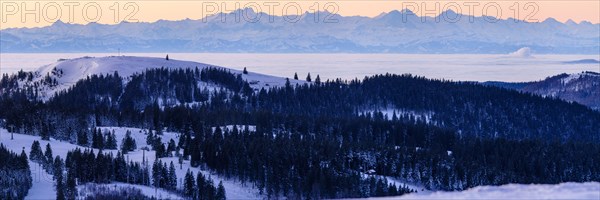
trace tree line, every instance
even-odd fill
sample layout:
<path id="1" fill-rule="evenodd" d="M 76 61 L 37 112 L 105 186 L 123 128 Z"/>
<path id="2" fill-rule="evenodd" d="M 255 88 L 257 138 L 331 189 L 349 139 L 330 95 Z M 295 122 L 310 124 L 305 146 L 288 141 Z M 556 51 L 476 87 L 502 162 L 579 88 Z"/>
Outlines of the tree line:
<path id="1" fill-rule="evenodd" d="M 9 150 L 2 144 L 0 144 L 0 199 L 24 199 L 32 185 L 32 178 L 31 173 L 29 168 L 28 159 L 26 154 L 23 149 L 20 155 Z"/>

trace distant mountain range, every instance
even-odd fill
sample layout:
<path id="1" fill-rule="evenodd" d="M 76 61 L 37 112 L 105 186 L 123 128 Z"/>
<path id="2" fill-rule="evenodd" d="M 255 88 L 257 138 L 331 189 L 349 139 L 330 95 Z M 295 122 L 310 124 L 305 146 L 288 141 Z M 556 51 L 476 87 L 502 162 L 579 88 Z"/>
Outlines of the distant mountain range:
<path id="1" fill-rule="evenodd" d="M 524 92 L 536 94 L 547 97 L 556 97 L 571 102 L 576 102 L 587 106 L 596 110 L 600 110 L 600 73 L 592 72 L 581 72 L 583 73 L 571 74 L 562 74 L 550 77 L 540 81 L 520 83 L 492 82 L 485 82 L 484 84 L 497 86 L 505 88 L 512 89 Z"/>
<path id="2" fill-rule="evenodd" d="M 270 16 L 265 13 L 255 13 L 251 8 L 236 12 L 212 15 L 204 19 L 194 20 L 169 21 L 161 20 L 151 23 L 133 23 L 125 22 L 114 25 L 92 23 L 85 25 L 69 24 L 58 21 L 50 26 L 39 28 L 14 28 L 0 31 L 0 51 L 4 53 L 13 52 L 115 52 L 119 49 L 125 52 L 244 52 L 267 53 L 271 52 L 284 53 L 335 53 L 339 52 L 356 53 L 508 53 L 527 46 L 535 53 L 580 54 L 597 54 L 600 50 L 600 25 L 587 22 L 576 23 L 572 21 L 562 23 L 550 18 L 540 23 L 531 23 L 510 19 L 500 19 L 492 23 L 484 17 L 473 17 L 472 23 L 469 16 L 458 14 L 450 10 L 441 13 L 439 22 L 433 17 L 422 18 L 413 14 L 410 10 L 392 11 L 372 18 L 359 16 L 342 16 L 335 14 L 318 12 L 320 22 L 315 22 L 315 13 L 305 13 L 295 22 L 288 22 L 284 17 L 293 18 L 297 16 Z M 251 22 L 243 19 L 235 21 L 238 12 L 244 12 L 246 16 L 262 16 L 258 22 Z M 323 18 L 329 15 L 336 20 L 331 23 L 324 23 Z M 457 22 L 451 22 L 443 19 L 452 19 L 460 17 Z"/>

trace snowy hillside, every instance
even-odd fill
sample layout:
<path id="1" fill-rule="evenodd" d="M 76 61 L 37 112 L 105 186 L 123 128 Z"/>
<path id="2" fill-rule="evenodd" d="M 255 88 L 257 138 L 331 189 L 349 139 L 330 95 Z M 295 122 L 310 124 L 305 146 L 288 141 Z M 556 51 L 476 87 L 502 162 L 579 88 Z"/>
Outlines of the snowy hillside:
<path id="1" fill-rule="evenodd" d="M 545 96 L 557 97 L 564 100 L 572 102 L 577 102 L 581 104 L 586 105 L 596 110 L 600 110 L 600 74 L 593 72 L 581 72 L 583 73 L 571 74 L 563 74 L 548 78 L 542 81 L 525 86 L 521 91 L 523 91 Z"/>
<path id="2" fill-rule="evenodd" d="M 146 57 L 118 56 L 110 56 L 108 57 L 85 57 L 73 59 L 60 59 L 56 62 L 51 64 L 45 65 L 35 71 L 35 78 L 31 81 L 22 83 L 22 85 L 33 85 L 38 82 L 41 86 L 40 90 L 42 98 L 46 100 L 53 96 L 56 92 L 67 89 L 72 86 L 79 80 L 84 79 L 91 75 L 112 74 L 117 73 L 122 77 L 129 77 L 134 74 L 143 72 L 148 69 L 163 68 L 173 69 L 198 68 L 200 69 L 210 67 L 223 68 L 221 67 L 202 63 L 187 61 L 183 61 L 171 59 Z M 244 75 L 241 71 L 231 69 L 230 72 L 237 74 L 242 74 L 242 78 L 248 82 L 252 88 L 257 89 L 272 87 L 280 87 L 284 85 L 287 79 L 283 78 L 250 72 Z M 55 84 L 47 84 L 41 83 L 48 77 L 57 80 Z M 302 83 L 302 81 L 294 80 L 290 80 L 291 84 Z"/>
<path id="3" fill-rule="evenodd" d="M 531 93 L 546 97 L 556 97 L 569 102 L 577 102 L 593 109 L 600 110 L 600 74 L 595 72 L 580 72 L 582 73 L 568 74 L 562 74 L 550 77 L 540 81 L 521 83 L 486 82 L 485 84 L 493 85 L 506 88 L 518 90 L 524 92 Z"/>
<path id="4" fill-rule="evenodd" d="M 511 184 L 499 186 L 481 186 L 463 191 L 451 192 L 425 192 L 410 194 L 398 197 L 372 198 L 375 199 L 411 199 L 415 200 L 452 199 L 566 199 L 595 200 L 600 199 L 600 183 L 596 182 L 576 183 L 569 182 L 554 185 L 540 184 L 533 184 L 529 185 L 523 184 Z"/>
<path id="5" fill-rule="evenodd" d="M 183 177 L 188 169 L 195 174 L 199 172 L 203 173 L 207 177 L 211 177 L 216 184 L 222 181 L 225 187 L 227 199 L 260 199 L 261 195 L 258 194 L 258 190 L 253 188 L 251 184 L 242 184 L 238 181 L 221 177 L 208 170 L 190 167 L 189 161 L 184 161 L 182 167 L 179 166 L 177 157 L 160 158 L 164 162 L 170 163 L 171 162 L 176 163 L 176 173 L 178 180 L 178 188 L 182 188 Z M 0 143 L 15 152 L 21 152 L 23 149 L 28 155 L 31 150 L 31 146 L 34 140 L 38 140 L 43 148 L 50 143 L 54 156 L 59 156 L 64 159 L 68 151 L 78 148 L 86 148 L 65 142 L 52 139 L 48 141 L 41 140 L 39 136 L 34 136 L 14 133 L 11 141 L 11 134 L 5 129 L 0 129 Z M 39 164 L 29 161 L 33 180 L 33 185 L 29 192 L 27 199 L 39 199 L 52 198 L 56 196 L 54 185 L 55 182 L 50 174 L 46 173 Z M 125 136 L 126 131 L 130 131 L 138 146 L 135 151 L 125 154 L 128 160 L 141 163 L 144 159 L 151 165 L 155 159 L 155 152 L 151 150 L 145 151 L 141 150 L 145 146 L 145 139 L 144 130 L 135 128 L 111 127 L 100 127 L 104 131 L 114 131 L 118 142 Z M 143 191 L 152 191 L 146 196 L 153 196 L 155 193 L 154 188 L 147 186 L 130 185 L 123 183 L 113 183 L 107 185 L 116 186 L 131 186 L 139 189 Z M 171 139 L 177 139 L 178 133 L 166 132 L 162 136 L 162 142 L 167 142 Z M 175 195 L 161 189 L 158 194 L 162 197 L 168 196 L 172 197 Z M 105 152 L 111 152 L 115 155 L 118 150 L 102 150 Z M 86 186 L 78 186 L 80 190 Z M 98 153 L 98 148 L 93 150 Z"/>
<path id="6" fill-rule="evenodd" d="M 375 199 L 600 199 L 600 182 L 588 182 L 586 183 L 564 183 L 553 185 L 546 185 L 542 184 L 536 185 L 512 184 L 497 186 L 480 186 L 463 191 L 451 192 L 432 192 L 417 186 L 409 186 L 418 192 L 396 197 L 372 198 Z M 234 180 L 221 177 L 207 170 L 190 167 L 188 161 L 184 161 L 182 168 L 176 163 L 176 173 L 179 180 L 178 187 L 183 187 L 181 183 L 185 173 L 189 169 L 195 173 L 200 172 L 210 177 L 216 182 L 223 181 L 228 199 L 259 199 L 263 198 L 251 184 L 243 184 Z M 0 143 L 13 151 L 18 152 L 22 149 L 29 153 L 31 144 L 35 140 L 40 141 L 41 146 L 51 145 L 54 154 L 64 158 L 69 150 L 82 147 L 58 140 L 44 141 L 37 136 L 18 134 L 13 134 L 14 139 L 10 140 L 11 134 L 4 129 L 0 129 Z M 33 185 L 26 199 L 42 199 L 56 196 L 53 177 L 44 171 L 39 164 L 29 161 L 33 179 Z M 144 152 L 140 149 L 147 147 L 144 142 L 146 130 L 134 128 L 114 127 L 98 127 L 104 131 L 114 132 L 119 142 L 129 130 L 137 143 L 138 149 L 126 155 L 128 159 L 135 162 L 141 162 L 144 158 L 151 164 L 155 159 L 153 150 Z M 151 197 L 174 199 L 182 198 L 177 194 L 161 189 L 156 189 L 150 186 L 136 185 L 115 182 L 107 184 L 99 184 L 108 188 L 134 188 L 139 190 L 145 195 Z M 162 136 L 163 143 L 171 139 L 177 140 L 178 133 L 166 132 Z M 81 195 L 85 196 L 86 191 L 90 190 L 88 183 L 77 187 Z M 172 162 L 177 163 L 177 157 L 160 159 L 164 162 Z M 404 183 L 388 177 L 388 180 L 398 185 L 404 185 Z M 116 153 L 115 149 L 103 151 Z"/>

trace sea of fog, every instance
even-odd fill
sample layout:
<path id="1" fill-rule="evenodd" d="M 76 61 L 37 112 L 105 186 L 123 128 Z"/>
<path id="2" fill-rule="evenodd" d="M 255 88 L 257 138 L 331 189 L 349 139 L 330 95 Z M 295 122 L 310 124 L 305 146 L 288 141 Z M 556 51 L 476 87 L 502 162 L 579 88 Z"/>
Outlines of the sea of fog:
<path id="1" fill-rule="evenodd" d="M 546 77 L 562 73 L 576 73 L 584 71 L 600 71 L 600 63 L 589 63 L 567 64 L 566 62 L 588 59 L 600 60 L 600 55 L 533 55 L 526 57 L 513 55 L 467 54 L 312 54 L 258 54 L 236 53 L 174 53 L 169 55 L 170 59 L 194 61 L 242 70 L 245 66 L 249 71 L 290 78 L 297 72 L 301 80 L 310 72 L 314 79 L 318 73 L 323 80 L 339 78 L 346 79 L 362 78 L 370 75 L 387 73 L 402 74 L 408 73 L 430 78 L 466 81 L 503 81 L 516 82 L 540 80 Z M 86 56 L 98 57 L 105 56 L 114 56 L 118 53 L 64 53 L 24 54 L 0 53 L 0 74 L 7 73 L 13 73 L 19 70 L 32 71 L 43 65 L 50 64 L 60 59 L 76 58 Z M 120 55 L 135 56 L 165 57 L 166 53 L 124 53 Z"/>

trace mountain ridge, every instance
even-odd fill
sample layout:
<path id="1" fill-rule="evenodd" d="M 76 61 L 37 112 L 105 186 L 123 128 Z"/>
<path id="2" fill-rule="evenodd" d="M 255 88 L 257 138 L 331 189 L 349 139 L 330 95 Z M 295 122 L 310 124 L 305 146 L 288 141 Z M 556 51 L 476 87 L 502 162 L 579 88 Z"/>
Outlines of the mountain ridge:
<path id="1" fill-rule="evenodd" d="M 324 12 L 282 16 L 269 15 L 263 12 L 257 13 L 252 10 L 252 13 L 261 14 L 261 18 L 256 22 L 246 20 L 244 15 L 234 13 L 218 13 L 202 19 L 164 20 L 153 22 L 123 22 L 112 25 L 93 23 L 84 25 L 66 23 L 59 20 L 50 26 L 37 28 L 16 28 L 1 30 L 0 51 L 5 52 L 111 52 L 118 49 L 131 52 L 248 52 L 309 53 L 332 52 L 364 53 L 508 53 L 525 46 L 529 47 L 537 53 L 565 53 L 586 54 L 597 53 L 600 49 L 599 41 L 600 25 L 583 22 L 578 24 L 571 21 L 564 23 L 548 19 L 541 22 L 534 23 L 511 19 L 500 19 L 492 24 L 486 16 L 476 17 L 461 14 L 448 10 L 435 17 L 421 17 L 411 14 L 407 11 L 392 11 L 375 17 L 353 16 L 344 16 Z M 462 18 L 457 21 L 446 21 L 444 15 L 453 13 Z M 250 12 L 245 9 L 236 12 Z"/>
<path id="2" fill-rule="evenodd" d="M 83 26 L 92 24 L 107 25 L 114 25 L 136 23 L 143 23 L 150 24 L 160 22 L 169 22 L 192 21 L 196 21 L 203 20 L 204 18 L 196 19 L 187 18 L 181 19 L 171 20 L 161 19 L 154 21 L 132 22 L 126 21 L 122 21 L 118 23 L 114 24 L 108 24 L 96 22 L 90 22 L 86 24 L 73 23 L 65 22 L 60 19 L 57 20 L 51 24 L 46 26 L 36 27 L 18 27 L 12 28 L 0 29 L 0 31 L 8 30 L 23 29 L 36 29 L 45 28 L 56 24 L 61 25 L 83 25 Z M 519 22 L 530 23 L 541 23 L 549 21 L 559 23 L 565 25 L 577 25 L 581 24 L 596 25 L 600 25 L 600 23 L 591 23 L 590 21 L 584 20 L 577 22 L 569 18 L 566 22 L 561 22 L 552 17 L 549 17 L 539 22 L 528 22 L 510 17 L 502 20 L 514 20 Z M 404 12 L 408 14 L 413 15 L 418 18 L 420 18 L 423 16 L 417 16 L 412 10 L 408 9 L 402 10 L 392 10 L 388 12 L 383 12 L 378 15 L 371 17 L 360 15 L 350 15 L 342 16 L 344 15 L 335 14 L 336 16 L 347 17 L 353 17 L 369 19 L 376 19 L 387 15 L 394 14 L 400 14 Z M 218 16 L 231 14 L 237 12 L 244 12 L 245 10 L 249 10 L 255 14 L 265 14 L 271 16 L 277 16 L 275 15 L 270 15 L 262 11 L 257 13 L 251 8 L 246 8 L 244 9 L 238 9 L 229 13 L 223 12 L 206 16 L 207 19 Z M 443 11 L 435 17 L 425 16 L 422 17 L 429 18 L 440 18 L 449 13 L 451 14 L 470 17 L 474 17 L 474 16 L 458 13 L 451 9 Z M 320 11 L 317 13 L 331 14 L 327 10 L 325 11 Z M 311 12 L 305 11 L 301 16 L 312 14 Z M 491 17 L 489 16 L 481 16 L 484 17 Z M 294 16 L 292 15 L 285 15 L 288 16 Z"/>
<path id="3" fill-rule="evenodd" d="M 585 71 L 580 73 L 570 74 L 565 73 L 549 77 L 543 80 L 530 82 L 518 83 L 496 82 L 491 81 L 483 83 L 487 85 L 491 85 L 547 97 L 555 97 L 570 102 L 576 102 L 589 107 L 595 110 L 600 110 L 600 73 Z"/>
<path id="4" fill-rule="evenodd" d="M 88 78 L 93 75 L 110 75 L 116 73 L 125 78 L 144 72 L 145 70 L 152 69 L 164 68 L 172 70 L 177 69 L 196 69 L 214 68 L 223 69 L 235 74 L 241 75 L 244 80 L 250 82 L 250 86 L 254 89 L 258 90 L 276 86 L 282 86 L 287 82 L 285 78 L 251 72 L 245 73 L 241 71 L 219 66 L 196 62 L 152 57 L 120 56 L 94 57 L 87 56 L 73 59 L 59 59 L 57 62 L 41 66 L 33 72 L 33 77 L 29 80 L 25 80 L 20 83 L 23 87 L 33 87 L 40 91 L 42 100 L 47 100 L 53 96 L 58 92 L 66 90 L 72 87 L 79 81 Z M 301 84 L 305 82 L 291 79 L 289 83 L 296 84 Z"/>

